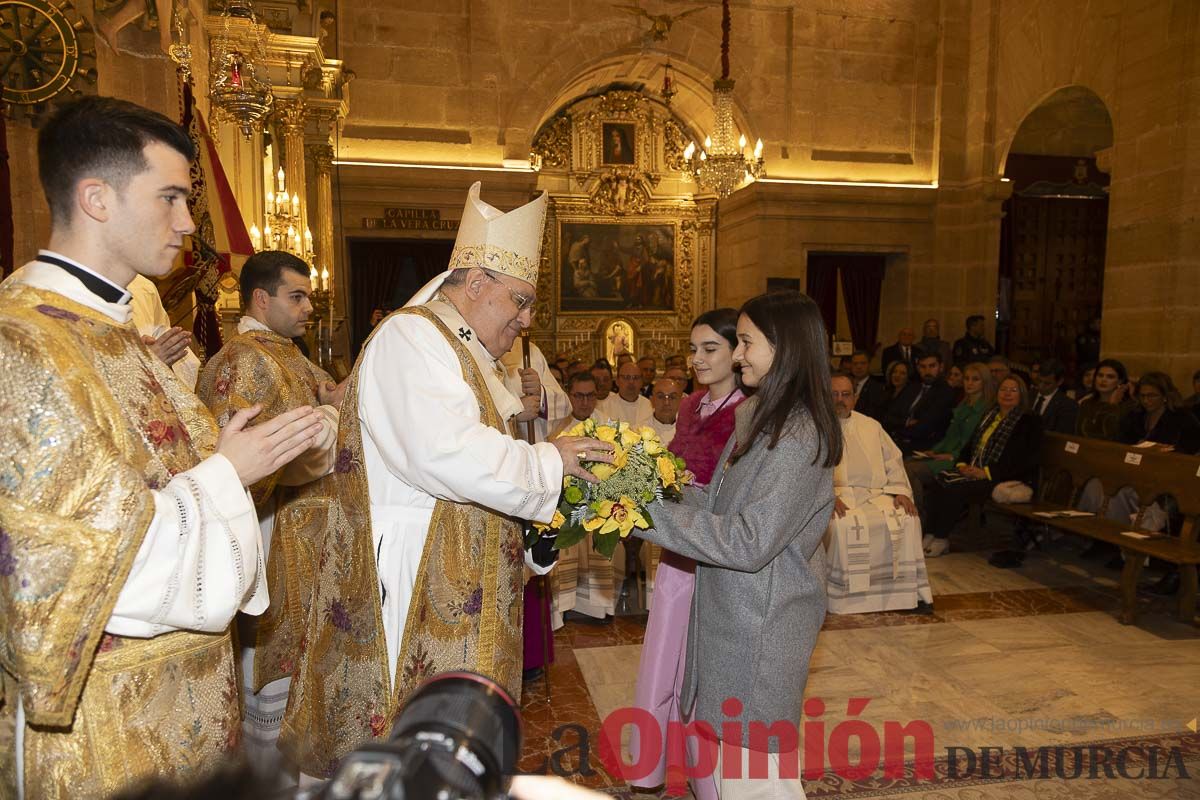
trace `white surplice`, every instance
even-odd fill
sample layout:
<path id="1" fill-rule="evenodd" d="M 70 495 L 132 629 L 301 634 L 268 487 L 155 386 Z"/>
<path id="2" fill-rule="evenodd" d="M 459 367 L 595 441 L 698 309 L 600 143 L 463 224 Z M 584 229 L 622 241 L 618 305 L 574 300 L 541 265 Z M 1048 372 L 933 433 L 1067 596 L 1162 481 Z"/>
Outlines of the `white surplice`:
<path id="1" fill-rule="evenodd" d="M 598 421 L 608 421 L 627 422 L 631 427 L 638 428 L 649 425 L 653 415 L 653 408 L 649 399 L 640 395 L 632 402 L 624 401 L 617 392 L 613 391 L 604 400 L 598 401 L 594 415 Z"/>
<path id="2" fill-rule="evenodd" d="M 471 387 L 464 380 L 456 352 L 429 320 L 410 314 L 394 314 L 384 321 L 364 348 L 358 376 L 358 408 L 369 494 L 372 530 L 389 662 L 395 665 L 433 509 L 437 499 L 476 504 L 522 520 L 551 521 L 563 479 L 562 461 L 550 443 L 528 444 L 481 423 L 479 406 Z M 505 371 L 454 307 L 439 297 L 426 304 L 467 347 L 480 369 L 501 418 L 507 421 L 524 408 L 505 386 Z M 548 570 L 533 565 L 526 553 L 527 566 L 540 575 Z"/>
<path id="3" fill-rule="evenodd" d="M 912 498 L 912 492 L 903 464 L 901 451 L 874 419 L 853 411 L 850 418 L 841 420 L 844 443 L 843 459 L 834 470 L 834 493 L 848 508 L 844 517 L 832 516 L 826 538 L 829 612 L 838 614 L 871 612 L 915 608 L 919 601 L 932 602 L 921 543 L 920 519 L 895 507 L 894 499 L 897 494 Z"/>
<path id="4" fill-rule="evenodd" d="M 157 339 L 172 327 L 171 321 L 163 305 L 157 288 L 151 280 L 141 275 L 136 275 L 127 288 L 131 297 L 132 321 L 141 335 Z M 189 346 L 183 356 L 171 366 L 173 373 L 190 389 L 194 391 L 201 366 L 200 360 Z"/>
<path id="5" fill-rule="evenodd" d="M 133 638 L 150 638 L 179 629 L 215 633 L 227 630 L 237 611 L 259 615 L 268 607 L 268 597 L 259 525 L 252 500 L 227 457 L 215 453 L 192 468 L 174 476 L 162 489 L 151 490 L 156 509 L 105 629 L 106 633 Z M 33 261 L 15 272 L 6 279 L 58 294 L 105 315 L 119 324 L 131 323 L 130 304 L 107 302 L 86 288 L 80 280 L 56 265 Z M 19 787 L 23 787 L 23 706 L 17 704 L 15 750 Z M 95 275 L 94 270 L 56 253 L 45 251 Z M 243 586 L 238 586 L 238 575 L 245 576 Z"/>

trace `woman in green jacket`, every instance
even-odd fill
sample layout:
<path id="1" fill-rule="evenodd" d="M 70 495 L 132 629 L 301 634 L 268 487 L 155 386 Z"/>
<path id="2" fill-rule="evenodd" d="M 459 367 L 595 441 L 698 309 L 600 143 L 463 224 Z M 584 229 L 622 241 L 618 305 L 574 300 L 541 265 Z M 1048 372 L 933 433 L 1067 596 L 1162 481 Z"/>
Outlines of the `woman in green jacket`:
<path id="1" fill-rule="evenodd" d="M 986 364 L 975 362 L 963 367 L 963 382 L 964 396 L 961 402 L 954 408 L 951 421 L 944 437 L 920 457 L 915 455 L 904 462 L 912 486 L 916 505 L 921 509 L 925 487 L 935 481 L 937 473 L 954 468 L 955 460 L 970 439 L 986 410 L 991 407 L 995 399 L 995 381 Z"/>

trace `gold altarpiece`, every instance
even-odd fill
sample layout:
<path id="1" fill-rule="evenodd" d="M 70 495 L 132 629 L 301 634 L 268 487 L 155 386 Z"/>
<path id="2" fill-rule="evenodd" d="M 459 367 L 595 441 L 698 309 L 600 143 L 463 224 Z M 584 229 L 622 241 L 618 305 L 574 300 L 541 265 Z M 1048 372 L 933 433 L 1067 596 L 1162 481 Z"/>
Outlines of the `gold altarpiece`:
<path id="1" fill-rule="evenodd" d="M 616 90 L 575 101 L 544 123 L 533 140 L 532 157 L 540 169 L 538 186 L 550 195 L 532 337 L 548 356 L 560 352 L 589 363 L 611 351 L 614 323 L 624 322 L 632 332 L 631 350 L 639 356 L 686 353 L 691 322 L 697 314 L 712 307 L 714 292 L 714 229 L 716 196 L 694 195 L 695 185 L 681 180 L 684 148 L 689 136 L 681 122 L 658 100 L 636 91 Z"/>

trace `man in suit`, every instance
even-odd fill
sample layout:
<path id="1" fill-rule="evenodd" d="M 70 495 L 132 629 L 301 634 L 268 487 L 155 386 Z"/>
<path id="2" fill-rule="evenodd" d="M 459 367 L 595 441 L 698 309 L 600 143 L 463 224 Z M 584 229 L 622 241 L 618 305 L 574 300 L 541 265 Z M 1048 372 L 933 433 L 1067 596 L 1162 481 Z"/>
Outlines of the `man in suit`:
<path id="1" fill-rule="evenodd" d="M 1034 400 L 1032 412 L 1041 417 L 1043 431 L 1071 434 L 1075 433 L 1077 416 L 1079 408 L 1076 402 L 1070 398 L 1061 390 L 1065 375 L 1065 367 L 1061 361 L 1052 358 L 1043 360 L 1038 365 L 1038 376 L 1035 383 L 1037 394 Z"/>
<path id="2" fill-rule="evenodd" d="M 953 363 L 960 366 L 977 361 L 986 362 L 995 352 L 991 344 L 984 338 L 985 318 L 981 315 L 970 315 L 966 321 L 966 332 L 964 336 L 956 341 L 952 351 Z"/>
<path id="3" fill-rule="evenodd" d="M 870 358 L 865 350 L 856 350 L 849 359 L 848 369 L 852 377 L 856 411 L 880 422 L 886 410 L 886 388 L 883 381 L 870 374 Z"/>
<path id="4" fill-rule="evenodd" d="M 899 330 L 896 343 L 884 349 L 882 355 L 881 366 L 885 372 L 892 363 L 899 361 L 908 364 L 910 377 L 916 373 L 916 365 L 922 353 L 921 349 L 915 346 L 915 335 L 912 329 L 906 327 Z"/>
<path id="5" fill-rule="evenodd" d="M 942 365 L 940 353 L 921 355 L 917 365 L 918 381 L 910 384 L 894 399 L 888 408 L 883 421 L 884 427 L 907 457 L 912 451 L 928 449 L 944 435 L 949 424 L 955 400 L 954 390 L 948 385 L 942 376 Z"/>

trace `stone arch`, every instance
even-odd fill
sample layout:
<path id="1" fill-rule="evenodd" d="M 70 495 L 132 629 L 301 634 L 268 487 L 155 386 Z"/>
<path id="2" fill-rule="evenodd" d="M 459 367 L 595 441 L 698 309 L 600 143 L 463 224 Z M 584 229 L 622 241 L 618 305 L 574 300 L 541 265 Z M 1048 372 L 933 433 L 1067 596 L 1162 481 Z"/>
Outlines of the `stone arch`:
<path id="1" fill-rule="evenodd" d="M 1009 155 L 1014 152 L 1029 152 L 1052 155 L 1094 156 L 1097 152 L 1111 147 L 1113 140 L 1113 119 L 1103 99 L 1089 87 L 1077 83 L 1058 87 L 1044 94 L 1028 109 L 1010 135 L 1001 144 L 997 173 L 1004 176 Z"/>
<path id="2" fill-rule="evenodd" d="M 1038 0 L 1005 0 L 1002 14 L 996 18 L 997 59 L 994 83 L 995 99 L 993 150 L 994 163 L 987 165 L 999 176 L 1016 132 L 1027 115 L 1057 90 L 1074 85 L 1086 87 L 1099 96 L 1110 111 L 1120 109 L 1115 100 L 1119 76 L 1117 54 L 1124 49 L 1121 14 L 1082 14 L 1077 4 L 1042 2 Z"/>
<path id="3" fill-rule="evenodd" d="M 608 54 L 580 68 L 561 85 L 551 101 L 544 106 L 533 130 L 534 134 L 556 114 L 582 99 L 612 88 L 634 89 L 643 88 L 656 98 L 662 85 L 666 58 L 670 58 L 677 93 L 670 106 L 670 110 L 688 136 L 696 136 L 696 145 L 713 127 L 712 98 L 712 75 L 699 66 L 667 52 L 639 49 Z M 734 118 L 737 127 L 751 139 L 754 132 L 744 108 L 735 98 Z"/>
<path id="4" fill-rule="evenodd" d="M 568 95 L 571 86 L 599 66 L 611 62 L 620 62 L 629 66 L 644 65 L 647 60 L 657 60 L 660 64 L 669 57 L 673 67 L 682 67 L 687 75 L 698 75 L 700 87 L 710 96 L 712 76 L 719 73 L 720 51 L 720 29 L 704 14 L 676 22 L 668 41 L 651 47 L 630 36 L 628 23 L 617 20 L 581 26 L 559 40 L 554 48 L 529 69 L 515 69 L 513 79 L 521 88 L 512 98 L 511 109 L 501 124 L 513 136 L 522 138 L 521 146 L 528 145 L 539 125 L 576 95 Z M 609 83 L 643 83 L 652 86 L 645 75 L 634 72 L 620 72 Z M 747 82 L 753 77 L 743 68 L 750 62 L 734 60 L 733 78 Z M 655 76 L 661 86 L 661 71 Z"/>

